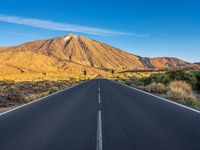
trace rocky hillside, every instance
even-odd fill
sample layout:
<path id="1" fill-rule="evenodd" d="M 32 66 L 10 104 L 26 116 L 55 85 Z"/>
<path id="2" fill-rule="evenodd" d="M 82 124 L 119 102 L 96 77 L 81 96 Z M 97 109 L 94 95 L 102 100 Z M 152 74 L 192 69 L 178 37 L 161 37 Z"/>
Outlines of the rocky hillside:
<path id="1" fill-rule="evenodd" d="M 38 40 L 16 46 L 0 48 L 0 72 L 24 72 L 31 71 L 35 72 L 48 71 L 52 72 L 55 71 L 64 71 L 72 67 L 79 68 L 78 66 L 85 67 L 89 67 L 102 69 L 127 70 L 137 69 L 144 68 L 160 68 L 167 67 L 182 66 L 187 65 L 190 63 L 174 58 L 169 58 L 165 57 L 159 58 L 145 58 L 134 55 L 100 42 L 80 36 L 70 34 L 63 37 L 59 37 L 46 40 Z"/>
<path id="2" fill-rule="evenodd" d="M 155 58 L 142 58 L 142 60 L 141 60 L 147 68 L 164 68 L 173 67 L 177 67 L 189 65 L 191 64 L 187 62 L 179 59 L 178 58 L 168 57 L 157 57 Z"/>

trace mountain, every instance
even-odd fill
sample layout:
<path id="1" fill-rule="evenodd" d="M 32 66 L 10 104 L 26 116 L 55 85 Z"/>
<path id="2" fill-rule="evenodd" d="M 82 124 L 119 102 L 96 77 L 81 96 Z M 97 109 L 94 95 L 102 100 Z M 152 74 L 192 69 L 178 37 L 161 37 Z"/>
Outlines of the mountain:
<path id="1" fill-rule="evenodd" d="M 179 59 L 178 58 L 168 57 L 157 57 L 155 58 L 142 58 L 142 62 L 146 65 L 147 68 L 164 68 L 173 67 L 177 67 L 189 65 L 191 64 L 187 62 Z"/>
<path id="2" fill-rule="evenodd" d="M 54 38 L 46 40 L 38 40 L 23 44 L 17 46 L 5 47 L 0 48 L 0 73 L 13 72 L 51 72 L 71 70 L 75 71 L 79 68 L 89 67 L 98 69 L 107 70 L 112 69 L 121 71 L 122 70 L 130 70 L 144 68 L 155 68 L 172 67 L 189 65 L 190 63 L 184 61 L 176 58 L 161 57 L 159 58 L 146 58 L 131 54 L 103 43 L 82 36 L 78 36 L 71 34 L 61 37 Z"/>

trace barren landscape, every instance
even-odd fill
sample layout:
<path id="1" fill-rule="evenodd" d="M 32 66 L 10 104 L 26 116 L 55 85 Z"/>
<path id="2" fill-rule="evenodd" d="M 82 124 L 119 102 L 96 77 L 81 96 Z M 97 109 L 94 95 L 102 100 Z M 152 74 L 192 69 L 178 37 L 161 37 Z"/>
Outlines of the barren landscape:
<path id="1" fill-rule="evenodd" d="M 2 0 L 0 4 L 0 150 L 200 150 L 200 41 L 200 1 L 196 0 L 103 0 L 99 1 L 89 0 L 50 0 L 46 1 L 38 0 Z"/>
<path id="2" fill-rule="evenodd" d="M 93 78 L 99 75 L 105 78 L 116 80 L 117 79 L 125 81 L 125 83 L 129 83 L 137 86 L 139 84 L 141 88 L 150 92 L 163 93 L 150 88 L 159 87 L 159 90 L 167 91 L 167 89 L 161 88 L 166 86 L 161 82 L 153 81 L 145 84 L 146 87 L 140 85 L 141 80 L 147 80 L 153 75 L 160 74 L 160 80 L 166 80 L 162 77 L 166 71 L 179 69 L 186 70 L 198 70 L 200 67 L 198 64 L 194 64 L 172 57 L 164 57 L 150 58 L 134 55 L 100 42 L 80 36 L 69 34 L 67 36 L 59 37 L 46 40 L 38 40 L 16 46 L 4 47 L 0 49 L 0 81 L 1 86 L 0 91 L 0 107 L 11 107 L 25 103 L 42 97 L 79 82 Z M 192 96 L 190 100 L 191 102 L 180 102 L 193 107 L 198 108 L 193 102 L 197 100 L 197 96 Z M 196 85 L 192 84 L 193 85 L 188 85 L 192 91 L 196 89 Z M 177 99 L 186 99 L 181 97 Z M 193 92 L 189 95 L 194 95 Z M 191 84 L 189 80 L 189 84 Z"/>

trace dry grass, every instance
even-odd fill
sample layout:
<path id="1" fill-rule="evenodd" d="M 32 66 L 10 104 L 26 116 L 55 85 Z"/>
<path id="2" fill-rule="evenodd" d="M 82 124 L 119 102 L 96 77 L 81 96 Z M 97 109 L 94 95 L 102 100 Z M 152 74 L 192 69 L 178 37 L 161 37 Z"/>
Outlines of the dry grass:
<path id="1" fill-rule="evenodd" d="M 60 90 L 66 87 L 70 86 L 74 84 L 79 81 L 73 80 L 69 81 L 65 80 L 60 80 L 62 81 L 45 81 L 27 82 L 16 82 L 8 81 L 0 82 L 0 107 L 4 107 L 16 105 L 28 102 L 39 98 L 50 94 Z"/>
<path id="2" fill-rule="evenodd" d="M 122 73 L 123 78 L 120 78 L 120 75 L 116 80 L 116 81 L 127 84 L 127 85 L 132 86 L 136 86 L 141 89 L 150 92 L 157 94 L 162 97 L 170 99 L 182 104 L 198 109 L 200 109 L 200 98 L 197 94 L 194 85 L 192 88 L 192 82 L 191 82 L 193 78 L 188 78 L 177 81 L 174 79 L 170 78 L 166 76 L 160 75 L 160 74 L 164 72 L 142 73 L 136 72 L 130 73 L 125 72 L 127 73 Z M 154 74 L 158 74 L 156 79 L 150 76 Z M 149 75 L 149 78 L 145 78 L 148 77 Z"/>
<path id="3" fill-rule="evenodd" d="M 123 79 L 138 78 L 146 78 L 154 74 L 156 74 L 161 73 L 159 71 L 157 72 L 126 72 L 117 74 L 119 78 Z"/>
<path id="4" fill-rule="evenodd" d="M 197 98 L 196 97 L 194 93 L 193 94 L 192 86 L 186 82 L 184 81 L 172 81 L 171 83 L 170 81 L 169 87 L 168 85 L 169 91 L 167 92 L 167 96 L 170 98 L 183 103 L 187 103 L 188 100 L 191 100 L 196 101 Z"/>
<path id="5" fill-rule="evenodd" d="M 77 73 L 73 72 L 75 71 L 67 72 L 54 72 L 34 73 L 33 72 L 29 73 L 20 73 L 4 74 L 0 74 L 0 81 L 7 82 L 5 81 L 23 82 L 27 81 L 31 82 L 44 81 L 56 81 L 65 80 L 69 81 L 73 80 L 78 81 L 92 78 L 98 74 L 102 74 L 104 76 L 109 78 L 112 75 L 108 72 L 103 72 L 103 71 L 99 73 L 94 71 L 88 70 L 88 73 L 86 77 L 85 75 L 84 77 L 82 69 Z"/>
<path id="6" fill-rule="evenodd" d="M 160 93 L 164 93 L 169 89 L 166 87 L 167 86 L 161 83 L 156 83 L 154 82 L 150 84 L 145 87 L 144 89 L 149 92 Z"/>

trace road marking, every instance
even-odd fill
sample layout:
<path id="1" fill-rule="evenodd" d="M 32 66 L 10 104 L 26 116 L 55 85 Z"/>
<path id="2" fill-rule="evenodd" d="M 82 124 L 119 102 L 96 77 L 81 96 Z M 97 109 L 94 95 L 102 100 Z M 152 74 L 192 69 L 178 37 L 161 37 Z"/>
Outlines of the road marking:
<path id="1" fill-rule="evenodd" d="M 99 86 L 98 90 L 100 93 L 100 78 L 99 81 Z"/>
<path id="2" fill-rule="evenodd" d="M 101 100 L 100 87 L 100 80 L 99 78 L 99 82 L 98 93 L 98 103 L 101 104 Z"/>
<path id="3" fill-rule="evenodd" d="M 102 119 L 101 110 L 98 110 L 97 121 L 97 137 L 96 146 L 96 150 L 103 150 L 102 137 Z"/>
<path id="4" fill-rule="evenodd" d="M 129 86 L 121 83 L 119 83 L 115 81 L 109 80 L 116 83 L 127 87 L 131 89 L 133 89 L 142 93 L 155 97 L 161 100 L 163 100 L 167 102 L 171 103 L 184 108 L 195 112 L 200 113 L 200 111 L 192 108 L 179 103 L 175 102 L 171 100 L 166 99 L 162 97 L 158 96 L 148 92 L 138 89 L 134 87 Z"/>
<path id="5" fill-rule="evenodd" d="M 62 92 L 66 90 L 68 90 L 72 88 L 82 84 L 90 81 L 93 80 L 92 78 L 91 80 L 89 80 L 79 83 L 76 84 L 71 86 L 72 87 L 68 87 L 60 91 L 58 91 L 54 93 L 48 95 L 40 98 L 27 103 L 21 105 L 7 111 L 0 113 L 0 116 L 4 115 L 8 113 L 21 108 L 29 105 L 42 100 L 49 97 L 57 94 Z"/>
<path id="6" fill-rule="evenodd" d="M 99 105 L 101 103 L 101 99 L 100 92 L 97 94 L 99 95 L 98 100 Z"/>

